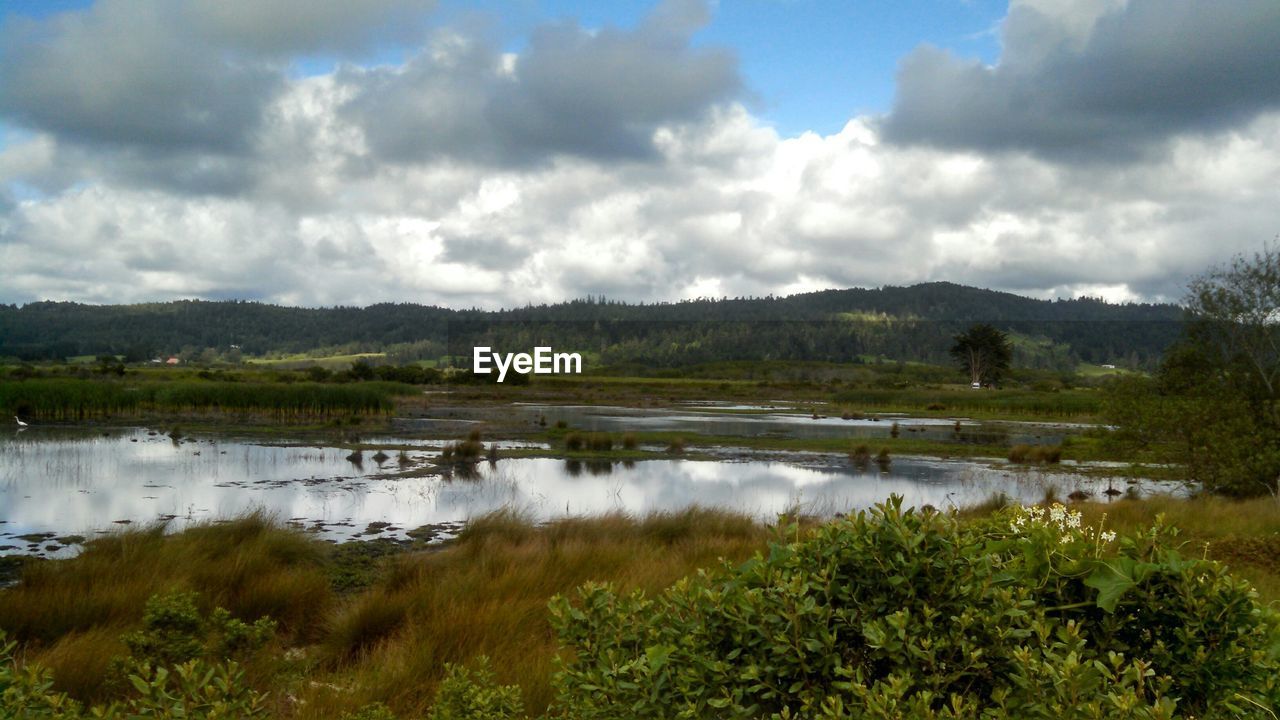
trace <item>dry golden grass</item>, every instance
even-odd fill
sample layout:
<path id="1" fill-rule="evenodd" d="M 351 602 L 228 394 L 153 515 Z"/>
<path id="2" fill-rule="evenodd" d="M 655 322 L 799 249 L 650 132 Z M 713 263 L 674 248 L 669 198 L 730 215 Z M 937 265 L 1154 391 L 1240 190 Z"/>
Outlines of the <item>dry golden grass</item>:
<path id="1" fill-rule="evenodd" d="M 766 546 L 774 531 L 748 518 L 713 510 L 692 509 L 682 513 L 642 518 L 615 515 L 538 524 L 514 512 L 501 512 L 474 520 L 449 547 L 388 557 L 366 589 L 338 598 L 330 590 L 332 554 L 326 544 L 255 516 L 166 536 L 154 530 L 124 532 L 92 543 L 79 558 L 34 565 L 17 588 L 0 592 L 0 626 L 23 644 L 23 658 L 52 667 L 58 686 L 82 698 L 103 699 L 102 678 L 112 658 L 125 652 L 119 636 L 137 627 L 148 596 L 171 589 L 196 589 L 207 607 L 223 606 L 246 620 L 267 613 L 281 622 L 280 642 L 266 659 L 249 667 L 254 685 L 269 692 L 279 715 L 302 720 L 337 717 L 372 701 L 387 702 L 402 717 L 425 716 L 447 663 L 464 663 L 488 654 L 501 683 L 521 686 L 528 712 L 537 717 L 552 699 L 551 679 L 557 648 L 546 608 L 549 598 L 595 580 L 656 594 L 682 577 L 725 560 L 737 563 Z M 1192 554 L 1207 551 L 1252 581 L 1266 600 L 1280 599 L 1280 505 L 1273 500 L 1233 501 L 1207 497 L 1189 501 L 1160 498 L 1079 505 L 1089 523 L 1123 531 L 1147 527 L 1162 513 L 1166 523 L 1180 528 Z M 965 514 L 977 517 L 1002 503 L 995 502 Z"/>
<path id="2" fill-rule="evenodd" d="M 27 659 L 51 670 L 55 681 L 55 689 L 89 701 L 107 700 L 107 689 L 103 681 L 110 674 L 113 658 L 127 654 L 127 649 L 121 639 L 119 630 L 112 628 L 98 627 L 84 632 L 77 632 L 66 635 L 43 651 L 35 652 Z"/>
<path id="3" fill-rule="evenodd" d="M 126 531 L 94 540 L 76 559 L 28 565 L 18 586 L 0 593 L 0 628 L 21 644 L 29 658 L 54 667 L 57 686 L 85 699 L 100 696 L 104 689 L 100 671 L 111 658 L 124 653 L 120 636 L 139 626 L 148 597 L 174 589 L 198 591 L 206 611 L 216 606 L 225 607 L 236 616 L 249 621 L 267 614 L 278 620 L 285 639 L 302 641 L 320 631 L 316 619 L 325 617 L 333 598 L 324 568 L 325 546 L 314 539 L 277 527 L 267 517 L 255 514 L 228 522 L 196 527 L 168 537 L 158 528 Z"/>
<path id="4" fill-rule="evenodd" d="M 550 598 L 592 580 L 612 582 L 621 588 L 658 592 L 680 578 L 725 559 L 740 561 L 765 546 L 771 530 L 747 518 L 718 511 L 691 509 L 682 513 L 635 519 L 621 515 L 563 520 L 541 526 L 516 513 L 500 512 L 472 521 L 451 547 L 391 557 L 368 589 L 339 599 L 329 590 L 328 545 L 304 534 L 280 528 L 258 515 L 166 536 L 157 529 L 126 531 L 94 541 L 76 559 L 35 564 L 17 587 L 0 593 L 0 627 L 21 643 L 23 658 L 51 667 L 58 687 L 84 700 L 103 700 L 110 690 L 104 680 L 113 658 L 125 654 L 121 636 L 138 627 L 148 597 L 171 589 L 197 590 L 205 609 L 220 606 L 247 620 L 266 614 L 280 621 L 281 635 L 275 661 L 253 663 L 251 683 L 270 692 L 280 715 L 303 718 L 333 718 L 375 700 L 389 702 L 404 718 L 425 715 L 447 662 L 464 663 L 482 654 L 490 656 L 501 682 L 521 684 L 529 711 L 536 715 L 551 701 L 550 681 L 556 648 L 546 609 Z M 302 649 L 302 660 L 283 661 L 283 645 Z"/>
<path id="5" fill-rule="evenodd" d="M 621 588 L 658 592 L 680 578 L 725 559 L 740 561 L 765 546 L 770 530 L 748 519 L 720 512 L 694 509 L 678 514 L 635 519 L 619 515 L 559 521 L 540 527 L 513 513 L 498 513 L 472 522 L 449 550 L 401 556 L 379 584 L 335 614 L 323 647 L 331 683 L 341 690 L 320 686 L 304 691 L 298 717 L 330 717 L 374 700 L 385 701 L 407 718 L 426 713 L 446 662 L 464 663 L 483 653 L 491 658 L 500 683 L 521 685 L 530 715 L 540 714 L 552 697 L 550 679 L 557 647 L 548 621 L 547 602 L 557 593 L 567 593 L 588 580 L 609 581 Z"/>

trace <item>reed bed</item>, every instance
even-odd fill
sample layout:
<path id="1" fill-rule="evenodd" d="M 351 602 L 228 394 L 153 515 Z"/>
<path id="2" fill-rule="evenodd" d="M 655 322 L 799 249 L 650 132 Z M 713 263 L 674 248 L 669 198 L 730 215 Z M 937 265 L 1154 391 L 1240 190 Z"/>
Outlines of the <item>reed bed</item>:
<path id="1" fill-rule="evenodd" d="M 246 382 L 227 382 L 191 380 L 137 382 L 75 379 L 31 379 L 0 382 L 0 409 L 5 413 L 38 420 L 69 421 L 116 415 L 137 415 L 149 413 L 226 412 L 263 414 L 278 420 L 337 415 L 387 413 L 393 409 L 395 396 L 416 392 L 412 387 L 396 383 L 370 382 L 345 384 Z"/>

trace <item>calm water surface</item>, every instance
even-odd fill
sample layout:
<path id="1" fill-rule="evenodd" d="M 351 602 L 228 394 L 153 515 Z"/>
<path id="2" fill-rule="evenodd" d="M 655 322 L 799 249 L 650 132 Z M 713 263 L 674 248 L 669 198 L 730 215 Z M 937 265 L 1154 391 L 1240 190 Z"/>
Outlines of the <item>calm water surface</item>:
<path id="1" fill-rule="evenodd" d="M 596 463 L 550 459 L 511 459 L 479 463 L 473 472 L 423 476 L 422 470 L 439 453 L 433 440 L 405 452 L 403 463 L 395 449 L 379 464 L 368 450 L 354 463 L 347 448 L 274 446 L 243 439 L 206 438 L 178 443 L 142 429 L 103 431 L 36 428 L 0 436 L 0 554 L 36 553 L 61 556 L 75 552 L 51 538 L 18 537 L 38 533 L 90 535 L 126 525 L 168 520 L 174 530 L 196 521 L 226 518 L 259 508 L 339 541 L 357 535 L 371 522 L 392 522 L 391 536 L 422 525 L 457 522 L 503 507 L 520 508 L 540 518 L 622 511 L 636 513 L 679 510 L 694 505 L 725 508 L 768 518 L 797 505 L 810 512 L 832 514 L 869 506 L 894 494 L 903 495 L 908 504 L 946 507 L 976 503 L 999 491 L 1028 502 L 1038 500 L 1051 484 L 1063 495 L 1081 487 L 1098 492 L 1107 484 L 1061 474 L 993 468 L 980 463 L 899 457 L 882 471 L 875 464 L 859 469 L 842 458 L 798 454 L 770 460 L 684 461 L 671 459 Z"/>
<path id="2" fill-rule="evenodd" d="M 515 404 L 505 409 L 516 423 L 537 426 L 543 418 L 552 426 L 560 420 L 580 430 L 615 432 L 638 431 L 669 431 L 708 435 L 740 437 L 839 438 L 888 438 L 896 421 L 902 436 L 965 444 L 1061 443 L 1065 426 L 1046 424 L 981 423 L 960 418 L 960 432 L 955 430 L 956 418 L 915 418 L 882 414 L 856 419 L 844 419 L 838 415 L 814 417 L 809 414 L 756 405 L 729 405 L 706 402 L 683 409 L 582 405 Z M 433 418 L 405 421 L 405 429 L 443 431 L 449 428 L 465 432 L 468 424 L 483 419 L 487 408 L 445 407 L 432 410 Z M 724 412 L 739 409 L 748 412 Z"/>

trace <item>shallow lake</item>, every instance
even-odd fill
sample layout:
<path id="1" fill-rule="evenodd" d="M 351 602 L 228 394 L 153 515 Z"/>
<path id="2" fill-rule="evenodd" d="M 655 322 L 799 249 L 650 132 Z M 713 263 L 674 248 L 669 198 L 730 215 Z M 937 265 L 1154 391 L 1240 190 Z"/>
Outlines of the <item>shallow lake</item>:
<path id="1" fill-rule="evenodd" d="M 821 416 L 761 406 L 703 403 L 684 409 L 623 407 L 617 406 L 529 404 L 516 403 L 503 409 L 507 420 L 517 425 L 536 426 L 545 421 L 549 426 L 561 421 L 576 429 L 597 432 L 664 431 L 731 437 L 846 438 L 888 438 L 895 421 L 902 436 L 967 444 L 1059 444 L 1064 436 L 1065 425 L 1022 423 L 982 423 L 960 418 L 960 430 L 956 429 L 957 418 L 916 418 L 886 414 L 847 419 L 839 416 Z M 442 407 L 432 410 L 433 417 L 400 421 L 405 430 L 465 433 L 472 423 L 484 421 L 492 411 L 486 408 Z"/>
<path id="2" fill-rule="evenodd" d="M 124 526 L 167 520 L 172 528 L 260 509 L 334 540 L 352 539 L 374 522 L 392 523 L 381 535 L 399 536 L 421 525 L 457 523 L 499 508 L 516 508 L 542 519 L 617 511 L 636 513 L 679 510 L 694 505 L 725 508 L 767 518 L 792 508 L 826 515 L 867 507 L 897 493 L 910 505 L 961 506 L 979 502 L 999 491 L 1024 502 L 1038 501 L 1051 484 L 1063 495 L 1080 488 L 1099 493 L 1107 483 L 1059 473 L 1021 470 L 972 462 L 897 457 L 883 470 L 873 463 L 862 469 L 837 456 L 771 454 L 768 459 L 701 461 L 669 459 L 600 463 L 541 458 L 513 458 L 477 464 L 473 471 L 423 476 L 420 469 L 437 454 L 434 441 L 403 453 L 391 449 L 380 463 L 369 450 L 353 462 L 348 448 L 269 445 L 250 440 L 213 437 L 177 442 L 142 429 L 94 430 L 35 428 L 0 436 L 0 554 L 68 555 L 76 550 L 40 533 L 87 535 Z M 1142 483 L 1143 491 L 1169 491 L 1168 487 Z"/>

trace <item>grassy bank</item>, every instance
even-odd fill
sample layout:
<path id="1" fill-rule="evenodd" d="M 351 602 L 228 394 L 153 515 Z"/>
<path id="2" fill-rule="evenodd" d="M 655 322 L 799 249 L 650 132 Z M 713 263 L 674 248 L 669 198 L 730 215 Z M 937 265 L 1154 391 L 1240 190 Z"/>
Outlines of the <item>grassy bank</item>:
<path id="1" fill-rule="evenodd" d="M 23 645 L 25 660 L 51 667 L 57 687 L 84 699 L 101 700 L 118 691 L 106 682 L 111 659 L 126 652 L 120 637 L 140 626 L 147 597 L 174 589 L 198 591 L 204 607 L 224 607 L 248 621 L 267 614 L 281 623 L 275 655 L 252 666 L 254 687 L 271 693 L 276 715 L 303 718 L 331 718 L 375 700 L 386 701 L 407 717 L 422 714 L 430 704 L 447 662 L 465 662 L 482 653 L 492 657 L 501 681 L 521 684 L 528 708 L 536 713 L 551 700 L 550 672 L 556 649 L 546 610 L 547 600 L 593 579 L 654 592 L 722 558 L 743 559 L 764 545 L 770 531 L 748 519 L 714 511 L 693 510 L 680 514 L 639 519 L 617 517 L 561 521 L 542 527 L 508 513 L 474 521 L 449 549 L 408 552 L 382 560 L 371 574 L 367 555 L 346 553 L 305 535 L 276 527 L 258 517 L 200 527 L 173 536 L 135 530 L 92 542 L 79 558 L 29 564 L 20 586 L 0 592 L 0 628 Z M 354 570 L 369 575 L 356 591 L 343 592 Z"/>
<path id="2" fill-rule="evenodd" d="M 1092 421 L 1101 410 L 1102 394 L 1097 389 L 1047 390 L 1023 389 L 982 389 L 937 387 L 892 389 L 860 388 L 839 391 L 833 394 L 832 401 L 838 408 L 855 410 L 870 409 L 880 412 L 898 412 L 934 416 L 949 416 L 959 414 L 984 419 L 1023 420 Z"/>
<path id="3" fill-rule="evenodd" d="M 473 402 L 494 403 L 511 401 L 661 407 L 684 402 L 713 400 L 749 404 L 779 404 L 812 408 L 828 415 L 871 413 L 902 413 L 919 416 L 942 417 L 958 416 L 1016 421 L 1096 422 L 1102 407 L 1102 392 L 1096 388 L 1040 389 L 1027 387 L 975 390 L 963 386 L 926 384 L 886 388 L 799 381 L 754 381 L 689 378 L 581 376 L 534 377 L 527 386 L 490 385 L 452 388 L 453 396 Z"/>
<path id="4" fill-rule="evenodd" d="M 59 378 L 46 379 L 7 380 L 0 382 L 0 409 L 4 414 L 39 420 L 72 421 L 119 416 L 156 414 L 224 412 L 256 414 L 283 421 L 337 415 L 387 413 L 394 409 L 394 396 L 417 392 L 414 388 L 393 383 L 375 382 L 344 384 L 253 382 L 228 382 L 201 380 L 96 380 Z"/>
<path id="5" fill-rule="evenodd" d="M 269 693 L 272 715 L 293 718 L 334 718 L 374 701 L 386 702 L 402 717 L 421 717 L 432 703 L 447 663 L 464 663 L 482 654 L 491 657 L 500 684 L 519 684 L 528 712 L 536 717 L 552 699 L 551 673 L 557 648 L 547 612 L 547 600 L 593 580 L 652 594 L 724 557 L 736 563 L 765 548 L 774 531 L 746 518 L 714 511 L 692 510 L 679 514 L 636 519 L 617 516 L 559 521 L 542 526 L 506 512 L 475 520 L 449 547 L 385 552 L 377 544 L 330 546 L 302 533 L 281 529 L 259 516 L 207 525 L 169 536 L 156 531 L 128 531 L 91 542 L 77 559 L 30 564 L 19 586 L 0 592 L 0 628 L 19 641 L 23 660 L 52 668 L 56 686 L 84 699 L 101 700 L 123 691 L 109 683 L 111 660 L 127 652 L 122 636 L 140 627 L 147 598 L 171 590 L 195 590 L 204 608 L 224 607 L 245 621 L 268 615 L 281 623 L 275 641 L 248 666 L 251 685 Z M 1255 585 L 1265 602 L 1280 601 L 1280 507 L 1272 499 L 1242 502 L 1202 497 L 1191 501 L 1164 499 L 1080 505 L 1086 524 L 1123 531 L 1145 528 L 1160 518 L 1181 530 L 1185 556 L 1219 559 Z"/>

